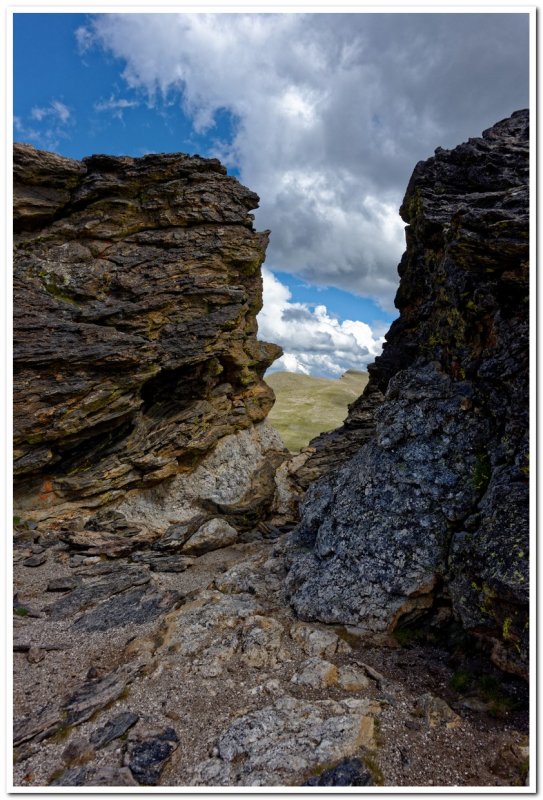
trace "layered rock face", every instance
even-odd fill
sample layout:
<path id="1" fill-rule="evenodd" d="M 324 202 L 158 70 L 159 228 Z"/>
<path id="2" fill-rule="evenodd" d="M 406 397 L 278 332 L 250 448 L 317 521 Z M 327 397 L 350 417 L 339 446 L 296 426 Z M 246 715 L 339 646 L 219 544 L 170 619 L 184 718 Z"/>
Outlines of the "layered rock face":
<path id="1" fill-rule="evenodd" d="M 399 267 L 401 281 L 395 302 L 401 314 L 389 331 L 383 353 L 370 368 L 371 379 L 362 398 L 353 406 L 347 425 L 331 438 L 336 442 L 331 461 L 321 452 L 321 466 L 312 459 L 316 472 L 336 467 L 310 487 L 302 511 L 302 521 L 294 535 L 288 584 L 293 606 L 301 618 L 355 625 L 371 639 L 385 641 L 396 628 L 432 615 L 435 622 L 453 614 L 467 630 L 488 644 L 493 661 L 503 669 L 523 676 L 527 670 L 528 534 L 528 113 L 523 110 L 449 152 L 438 147 L 435 156 L 416 165 L 400 212 L 406 223 L 407 248 Z M 357 452 L 340 466 L 342 440 L 347 457 Z"/>
<path id="2" fill-rule="evenodd" d="M 135 495 L 165 482 L 176 485 L 177 496 L 191 494 L 185 481 L 221 441 L 220 475 L 211 472 L 207 478 L 209 502 L 255 507 L 272 501 L 273 481 L 269 467 L 283 447 L 263 422 L 273 402 L 273 393 L 262 380 L 263 372 L 280 353 L 279 347 L 256 341 L 256 316 L 261 306 L 261 266 L 269 234 L 254 231 L 250 210 L 258 206 L 258 197 L 229 175 L 219 162 L 181 154 L 151 155 L 140 158 L 93 156 L 78 162 L 22 145 L 14 145 L 15 298 L 15 514 L 36 519 L 60 517 L 108 503 L 125 503 L 137 517 Z M 158 527 L 168 526 L 168 510 L 163 510 Z M 183 520 L 194 513 L 185 503 L 185 514 L 172 515 Z M 146 496 L 147 523 L 154 518 Z M 242 477 L 231 487 L 235 472 Z"/>

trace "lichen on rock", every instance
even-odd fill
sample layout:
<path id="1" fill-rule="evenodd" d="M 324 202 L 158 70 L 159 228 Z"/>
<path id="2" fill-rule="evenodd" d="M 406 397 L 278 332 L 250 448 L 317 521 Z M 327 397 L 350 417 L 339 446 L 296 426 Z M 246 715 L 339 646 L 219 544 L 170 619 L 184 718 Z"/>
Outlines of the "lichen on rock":
<path id="1" fill-rule="evenodd" d="M 528 112 L 521 111 L 451 151 L 438 148 L 435 156 L 416 165 L 400 212 L 406 223 L 407 248 L 399 266 L 400 284 L 395 301 L 401 316 L 391 326 L 382 355 L 369 367 L 370 381 L 362 397 L 354 404 L 343 428 L 314 442 L 317 452 L 306 461 L 301 480 L 325 474 L 311 485 L 303 505 L 301 521 L 293 537 L 288 582 L 292 605 L 302 619 L 355 625 L 375 641 L 386 642 L 398 624 L 431 616 L 437 600 L 448 603 L 466 630 L 488 644 L 493 662 L 506 671 L 527 675 L 528 558 L 529 543 L 527 462 L 528 444 Z"/>
<path id="2" fill-rule="evenodd" d="M 179 154 L 150 155 L 140 158 L 94 155 L 79 162 L 19 144 L 14 146 L 15 312 L 14 447 L 16 484 L 15 505 L 23 518 L 52 519 L 120 500 L 131 490 L 140 490 L 193 471 L 223 438 L 247 431 L 265 418 L 273 402 L 273 391 L 261 380 L 265 370 L 280 353 L 278 346 L 256 341 L 256 316 L 262 304 L 261 268 L 269 233 L 255 231 L 250 211 L 258 205 L 258 196 L 241 185 L 217 160 Z M 245 475 L 244 484 L 248 489 L 252 478 Z"/>

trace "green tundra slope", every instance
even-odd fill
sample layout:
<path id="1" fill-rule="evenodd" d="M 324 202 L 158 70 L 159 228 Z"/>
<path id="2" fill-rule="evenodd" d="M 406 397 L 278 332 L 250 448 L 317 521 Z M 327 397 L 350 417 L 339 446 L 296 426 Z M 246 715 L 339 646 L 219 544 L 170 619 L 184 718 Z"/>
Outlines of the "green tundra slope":
<path id="1" fill-rule="evenodd" d="M 265 379 L 275 392 L 276 402 L 268 417 L 269 422 L 279 431 L 288 450 L 296 452 L 308 445 L 309 441 L 321 433 L 338 427 L 346 417 L 348 404 L 354 401 L 362 392 L 368 380 L 368 373 L 349 370 L 339 379 L 318 378 L 289 372 L 276 372 L 266 375 Z"/>

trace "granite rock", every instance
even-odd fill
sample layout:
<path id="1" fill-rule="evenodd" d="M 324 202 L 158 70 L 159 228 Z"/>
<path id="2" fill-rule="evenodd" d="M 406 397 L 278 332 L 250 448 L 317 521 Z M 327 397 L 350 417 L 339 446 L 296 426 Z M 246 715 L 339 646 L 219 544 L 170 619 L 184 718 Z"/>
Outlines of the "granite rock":
<path id="1" fill-rule="evenodd" d="M 333 458 L 311 475 L 326 473 L 309 487 L 302 507 L 301 522 L 291 538 L 290 568 L 287 581 L 293 607 L 302 619 L 352 625 L 375 642 L 387 642 L 396 628 L 430 619 L 438 604 L 448 603 L 463 628 L 486 645 L 492 661 L 503 670 L 526 676 L 528 660 L 528 243 L 528 112 L 520 111 L 451 151 L 438 148 L 435 156 L 415 166 L 400 213 L 407 224 L 407 248 L 399 266 L 400 283 L 395 302 L 401 314 L 389 330 L 382 355 L 369 368 L 370 380 L 362 397 L 353 406 L 346 425 L 325 441 L 335 441 Z M 356 428 L 360 420 L 358 445 L 344 436 Z M 307 472 L 318 455 L 318 446 L 302 468 Z"/>

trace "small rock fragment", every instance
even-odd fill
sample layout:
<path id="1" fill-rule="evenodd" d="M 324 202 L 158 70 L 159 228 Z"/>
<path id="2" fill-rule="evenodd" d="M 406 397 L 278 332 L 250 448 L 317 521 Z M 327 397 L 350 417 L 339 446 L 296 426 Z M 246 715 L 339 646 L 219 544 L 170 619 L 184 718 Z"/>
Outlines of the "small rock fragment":
<path id="1" fill-rule="evenodd" d="M 62 758 L 65 763 L 72 766 L 84 764 L 92 759 L 95 755 L 95 751 L 85 739 L 78 737 L 69 742 L 69 743 L 62 753 Z"/>
<path id="2" fill-rule="evenodd" d="M 163 768 L 173 752 L 177 749 L 179 740 L 174 728 L 167 728 L 161 733 L 151 738 L 141 741 L 130 742 L 124 761 L 138 782 L 143 785 L 157 785 Z"/>
<path id="3" fill-rule="evenodd" d="M 292 682 L 302 685 L 308 686 L 315 689 L 328 687 L 337 682 L 338 674 L 337 668 L 331 663 L 317 657 L 309 659 L 302 663 L 301 670 L 292 678 Z"/>
<path id="4" fill-rule="evenodd" d="M 205 515 L 199 515 L 183 523 L 175 523 L 169 526 L 161 538 L 152 544 L 152 550 L 157 550 L 165 552 L 174 552 L 179 551 L 186 541 L 202 527 L 206 521 Z"/>
<path id="5" fill-rule="evenodd" d="M 97 770 L 92 777 L 92 781 L 87 785 L 98 786 L 137 786 L 138 784 L 127 767 L 114 767 L 104 766 Z"/>
<path id="6" fill-rule="evenodd" d="M 27 567 L 38 567 L 44 564 L 47 559 L 47 555 L 43 553 L 39 554 L 35 554 L 23 560 L 22 564 Z"/>
<path id="7" fill-rule="evenodd" d="M 381 673 L 369 665 L 361 661 L 357 661 L 358 666 L 365 670 L 366 674 L 373 680 L 377 683 L 378 688 L 383 689 L 389 682 Z"/>
<path id="8" fill-rule="evenodd" d="M 370 682 L 363 670 L 354 665 L 345 665 L 339 670 L 338 679 L 338 685 L 347 691 L 358 691 L 369 687 Z"/>
<path id="9" fill-rule="evenodd" d="M 99 728 L 91 735 L 90 740 L 97 750 L 105 746 L 115 739 L 118 738 L 128 731 L 139 719 L 139 715 L 129 712 L 125 712 L 118 715 L 106 723 L 103 727 Z"/>
<path id="10" fill-rule="evenodd" d="M 44 649 L 36 646 L 31 646 L 28 651 L 27 658 L 28 662 L 33 664 L 41 662 L 45 657 L 46 654 Z"/>
<path id="11" fill-rule="evenodd" d="M 302 786 L 372 786 L 374 783 L 370 773 L 358 758 L 351 758 L 342 761 L 333 767 L 326 769 L 317 776 L 315 776 L 306 781 Z"/>
<path id="12" fill-rule="evenodd" d="M 69 768 L 65 770 L 59 775 L 49 782 L 49 786 L 84 786 L 86 780 L 87 770 L 86 766 L 81 768 Z"/>
<path id="13" fill-rule="evenodd" d="M 69 576 L 57 578 L 49 582 L 46 588 L 46 591 L 51 592 L 66 592 L 70 591 L 74 589 L 80 584 L 80 580 Z"/>
<path id="14" fill-rule="evenodd" d="M 349 652 L 351 648 L 348 643 L 338 637 L 334 632 L 315 627 L 305 623 L 296 623 L 291 626 L 290 633 L 292 639 L 298 643 L 307 655 L 312 656 L 330 657 L 336 653 L 343 652 Z"/>
<path id="15" fill-rule="evenodd" d="M 461 719 L 450 707 L 444 700 L 430 693 L 426 693 L 419 697 L 416 703 L 416 710 L 424 716 L 427 726 L 432 728 L 444 725 L 447 729 L 456 728 L 461 724 Z"/>
<path id="16" fill-rule="evenodd" d="M 237 541 L 238 537 L 238 532 L 224 520 L 219 518 L 214 518 L 205 523 L 190 538 L 182 547 L 182 552 L 187 554 L 198 555 L 230 545 Z"/>

